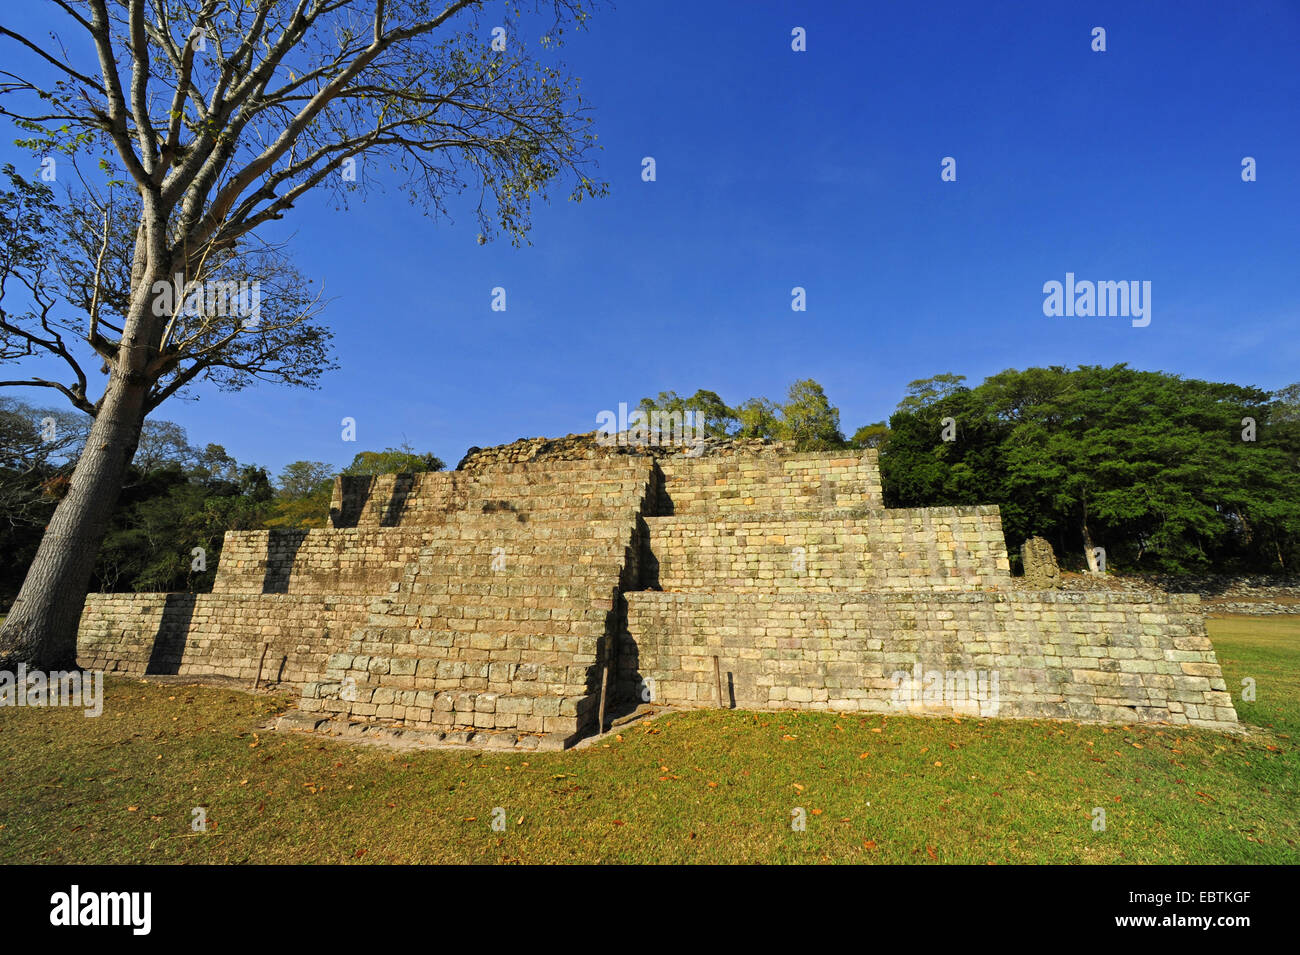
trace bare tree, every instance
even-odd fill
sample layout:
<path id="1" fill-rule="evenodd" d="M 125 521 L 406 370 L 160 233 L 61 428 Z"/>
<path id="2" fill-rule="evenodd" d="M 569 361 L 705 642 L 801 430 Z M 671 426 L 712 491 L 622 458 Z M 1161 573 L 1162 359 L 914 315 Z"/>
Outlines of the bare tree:
<path id="1" fill-rule="evenodd" d="M 43 44 L 0 25 L 7 64 L 24 55 L 33 65 L 24 75 L 0 70 L 0 111 L 31 135 L 21 143 L 39 151 L 101 152 L 107 175 L 85 191 L 96 198 L 78 230 L 81 252 L 64 258 L 60 275 L 67 297 L 85 310 L 79 336 L 109 370 L 103 396 L 91 401 L 87 379 L 53 316 L 37 224 L 16 216 L 12 239 L 32 253 L 11 263 L 34 303 L 30 312 L 4 314 L 3 339 L 20 360 L 37 351 L 66 360 L 72 381 L 28 380 L 17 383 L 54 388 L 94 419 L 88 441 L 0 635 L 0 658 L 54 669 L 75 663 L 76 632 L 94 560 L 146 414 L 201 375 L 232 388 L 264 376 L 310 384 L 322 342 L 303 341 L 301 310 L 284 307 L 279 339 L 261 322 L 211 315 L 209 290 L 247 262 L 258 227 L 282 218 L 309 190 L 366 188 L 363 163 L 379 159 L 403 172 L 406 195 L 438 216 L 451 193 L 474 189 L 481 241 L 501 231 L 518 243 L 529 229 L 532 199 L 567 177 L 572 200 L 605 192 L 584 174 L 595 141 L 573 78 L 533 57 L 521 37 L 519 12 L 487 20 L 479 0 L 447 0 L 441 8 L 421 0 L 53 0 L 78 41 Z M 579 0 L 545 3 L 541 47 L 557 46 L 567 28 L 584 23 L 589 13 Z M 130 236 L 114 253 L 114 234 Z M 104 262 L 130 263 L 116 272 Z"/>

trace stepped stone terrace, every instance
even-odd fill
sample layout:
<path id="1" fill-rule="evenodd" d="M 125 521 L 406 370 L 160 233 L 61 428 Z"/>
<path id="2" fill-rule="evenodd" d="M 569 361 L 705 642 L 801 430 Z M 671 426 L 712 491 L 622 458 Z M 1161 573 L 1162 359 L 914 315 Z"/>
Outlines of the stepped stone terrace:
<path id="1" fill-rule="evenodd" d="M 494 748 L 563 748 L 597 732 L 603 687 L 610 716 L 643 704 L 1152 722 L 1232 729 L 1238 722 L 1195 595 L 1027 590 L 1012 578 L 997 507 L 885 509 L 876 452 L 791 453 L 776 445 L 715 442 L 692 450 L 604 448 L 586 436 L 534 440 L 470 453 L 456 471 L 337 479 L 327 529 L 227 532 L 211 594 L 91 594 L 82 613 L 80 665 L 125 674 L 176 674 L 267 682 L 300 694 L 298 708 L 285 725 L 349 734 L 398 731 L 429 740 Z"/>

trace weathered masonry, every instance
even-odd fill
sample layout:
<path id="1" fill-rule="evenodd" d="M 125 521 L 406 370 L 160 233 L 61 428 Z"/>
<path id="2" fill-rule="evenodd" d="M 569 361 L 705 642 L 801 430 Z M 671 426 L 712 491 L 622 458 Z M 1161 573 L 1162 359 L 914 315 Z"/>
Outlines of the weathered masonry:
<path id="1" fill-rule="evenodd" d="M 884 509 L 875 451 L 857 456 L 834 453 L 707 456 L 616 454 L 511 462 L 452 472 L 338 479 L 327 530 L 228 532 L 212 594 L 90 595 L 82 618 L 80 664 L 130 674 L 171 673 L 262 678 L 300 691 L 301 723 L 329 728 L 381 725 L 430 731 L 449 742 L 524 748 L 565 746 L 594 731 L 603 675 L 613 699 L 707 706 L 731 706 L 1136 721 L 1232 728 L 1238 721 L 1195 597 L 1135 596 L 1020 589 L 1011 578 L 997 507 Z"/>

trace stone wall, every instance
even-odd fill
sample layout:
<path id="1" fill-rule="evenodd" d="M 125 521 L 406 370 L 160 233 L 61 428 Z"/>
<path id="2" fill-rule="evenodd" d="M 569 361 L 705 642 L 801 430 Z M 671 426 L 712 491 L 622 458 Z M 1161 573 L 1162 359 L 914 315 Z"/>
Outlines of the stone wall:
<path id="1" fill-rule="evenodd" d="M 303 530 L 233 531 L 226 533 L 213 586 L 213 594 L 295 593 L 300 594 L 377 594 L 386 592 L 390 583 L 400 579 L 405 568 L 432 538 L 426 531 L 411 532 L 400 528 L 348 528 Z"/>
<path id="2" fill-rule="evenodd" d="M 332 647 L 369 618 L 369 598 L 311 595 L 127 594 L 91 594 L 87 596 L 78 643 L 78 663 L 84 667 L 135 676 L 158 674 L 232 677 L 254 683 L 263 647 L 269 644 L 262 680 L 299 689 L 323 670 Z"/>
<path id="3" fill-rule="evenodd" d="M 417 528 L 364 528 L 228 532 L 212 592 L 226 594 L 290 593 L 295 594 L 385 594 L 404 577 L 406 571 L 419 560 L 441 559 L 447 566 L 470 571 L 488 571 L 495 558 L 514 572 L 530 572 L 546 576 L 564 575 L 568 566 L 590 563 L 597 556 L 592 544 L 622 534 L 633 519 L 577 522 L 519 522 L 509 514 L 497 513 L 439 527 Z"/>
<path id="4" fill-rule="evenodd" d="M 717 706 L 712 657 L 719 656 L 726 705 L 757 709 L 814 709 L 851 712 L 903 712 L 1116 721 L 1157 721 L 1220 728 L 1235 726 L 1236 716 L 1195 598 L 1161 598 L 1117 604 L 1102 597 L 1048 591 L 1036 593 L 758 595 L 746 593 L 628 593 L 628 629 L 622 651 L 622 681 L 650 691 L 659 703 Z M 942 673 L 957 687 L 929 700 L 925 689 L 944 680 L 915 684 L 918 666 L 922 674 Z"/>
<path id="5" fill-rule="evenodd" d="M 997 586 L 1005 580 L 1009 567 L 997 506 L 970 508 L 935 508 L 862 511 L 834 510 L 789 514 L 730 516 L 723 519 L 702 515 L 647 518 L 646 586 L 670 590 L 722 589 L 784 593 L 850 590 L 898 591 L 919 589 L 966 590 Z"/>
<path id="6" fill-rule="evenodd" d="M 1243 576 L 1223 575 L 1097 574 L 1062 571 L 1059 586 L 1074 591 L 1109 594 L 1114 599 L 1122 599 L 1129 594 L 1197 594 L 1201 598 L 1203 612 L 1210 616 L 1222 614 L 1255 615 L 1300 614 L 1300 582 L 1296 578 L 1276 575 Z M 1024 577 L 1013 579 L 1013 585 L 1026 589 L 1033 589 L 1031 581 Z"/>
<path id="7" fill-rule="evenodd" d="M 1154 575 L 1144 579 L 1152 585 L 1171 593 L 1198 593 L 1201 597 L 1207 613 L 1268 615 L 1283 614 L 1300 614 L 1300 578 L 1277 575 L 1267 576 L 1198 575 L 1177 577 Z"/>
<path id="8" fill-rule="evenodd" d="M 655 514 L 668 515 L 799 512 L 829 508 L 882 508 L 883 500 L 876 451 L 871 450 L 849 457 L 840 452 L 787 455 L 769 454 L 712 458 L 675 457 L 659 461 L 662 483 Z"/>
<path id="9" fill-rule="evenodd" d="M 650 479 L 653 465 L 647 457 L 620 457 L 593 460 L 562 460 L 504 465 L 495 470 L 480 472 L 431 472 L 419 474 L 337 478 L 331 505 L 331 523 L 336 527 L 409 528 L 441 525 L 494 513 L 508 515 L 522 524 L 532 519 L 566 519 L 574 522 L 630 516 L 629 502 L 637 498 L 636 491 Z"/>

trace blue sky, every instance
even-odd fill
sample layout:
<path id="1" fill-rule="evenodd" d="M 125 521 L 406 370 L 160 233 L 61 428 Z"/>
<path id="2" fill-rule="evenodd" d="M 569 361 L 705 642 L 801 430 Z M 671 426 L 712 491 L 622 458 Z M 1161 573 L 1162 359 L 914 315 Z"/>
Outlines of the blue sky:
<path id="1" fill-rule="evenodd" d="M 700 2 L 675 6 L 628 1 L 603 11 L 561 53 L 594 109 L 609 197 L 573 205 L 559 195 L 535 212 L 531 247 L 475 243 L 477 228 L 462 204 L 454 222 L 427 220 L 392 188 L 341 211 L 326 197 L 302 202 L 283 228 L 300 269 L 323 284 L 341 366 L 316 392 L 265 386 L 230 396 L 200 389 L 197 402 L 170 402 L 155 414 L 185 425 L 193 443 L 218 442 L 241 460 L 278 468 L 296 458 L 345 464 L 356 451 L 409 442 L 454 464 L 469 446 L 594 429 L 597 413 L 663 390 L 713 389 L 733 404 L 756 394 L 779 399 L 792 380 L 812 376 L 825 386 L 846 432 L 889 415 L 910 380 L 955 371 L 973 383 L 1006 367 L 1116 363 L 1274 389 L 1300 378 L 1300 2 L 1181 3 L 836 3 Z M 1070 271 L 1082 279 L 1151 281 L 1152 322 L 1134 329 L 1126 318 L 1045 318 L 1042 286 Z M 5 10 L 3 22 L 39 32 L 58 22 L 52 10 Z M 357 418 L 357 444 L 339 440 L 343 416 Z M 508 311 L 489 309 L 494 286 L 507 288 Z M 807 289 L 807 312 L 789 308 L 794 285 Z M 939 180 L 944 156 L 957 160 L 957 182 Z M 657 182 L 640 180 L 643 156 L 656 158 Z M 1095 25 L 1107 29 L 1106 53 L 1089 48 Z M 1256 183 L 1240 179 L 1245 155 L 1259 163 Z M 794 26 L 807 30 L 807 52 L 789 48 Z M 0 156 L 35 165 L 6 146 Z M 19 396 L 49 403 L 49 391 Z"/>

